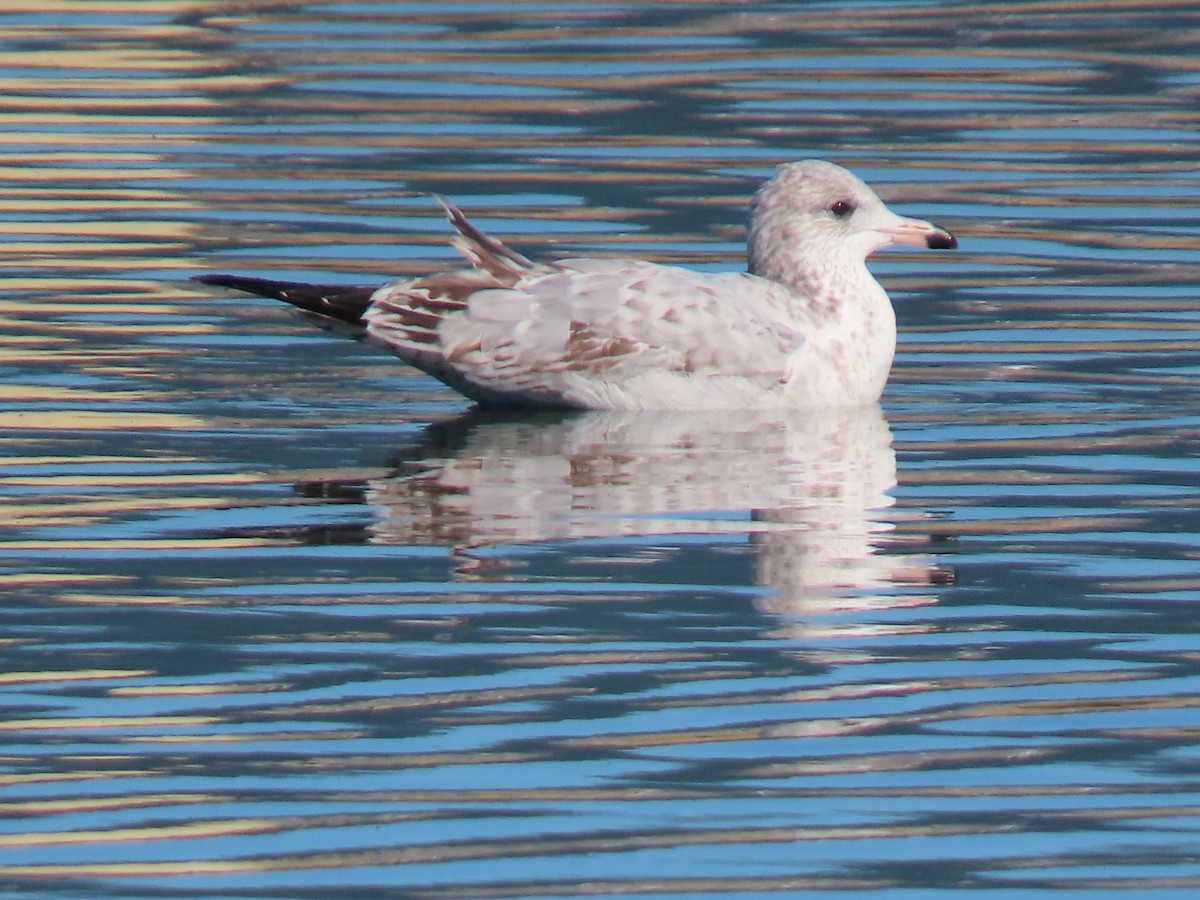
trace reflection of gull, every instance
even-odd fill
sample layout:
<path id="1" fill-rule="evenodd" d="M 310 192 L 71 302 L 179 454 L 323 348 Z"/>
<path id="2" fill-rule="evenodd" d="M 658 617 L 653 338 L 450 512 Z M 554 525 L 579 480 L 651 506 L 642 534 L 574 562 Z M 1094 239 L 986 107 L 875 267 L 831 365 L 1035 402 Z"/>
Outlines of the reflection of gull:
<path id="1" fill-rule="evenodd" d="M 556 407 L 647 409 L 825 407 L 876 402 L 883 390 L 895 348 L 895 318 L 887 295 L 866 269 L 865 259 L 876 250 L 898 244 L 952 249 L 955 238 L 928 222 L 896 216 L 859 178 L 831 163 L 811 160 L 781 167 L 754 198 L 749 229 L 747 273 L 708 274 L 632 260 L 571 259 L 538 265 L 478 231 L 455 207 L 444 204 L 458 234 L 454 242 L 473 268 L 370 288 L 282 282 L 234 275 L 203 275 L 199 280 L 281 299 L 315 314 L 359 327 L 405 360 L 477 401 Z"/>
<path id="2" fill-rule="evenodd" d="M 879 512 L 893 503 L 887 492 L 895 483 L 896 471 L 889 430 L 877 405 L 854 409 L 814 412 L 798 424 L 785 415 L 767 412 L 675 413 L 592 412 L 587 414 L 502 416 L 476 413 L 434 428 L 424 446 L 407 455 L 396 475 L 370 482 L 366 500 L 379 509 L 372 536 L 376 542 L 403 544 L 451 544 L 460 550 L 498 544 L 644 535 L 750 533 L 759 584 L 776 592 L 763 604 L 782 610 L 813 612 L 817 608 L 881 602 L 867 595 L 895 585 L 899 571 L 916 571 L 914 561 L 877 551 L 890 526 L 879 520 Z"/>

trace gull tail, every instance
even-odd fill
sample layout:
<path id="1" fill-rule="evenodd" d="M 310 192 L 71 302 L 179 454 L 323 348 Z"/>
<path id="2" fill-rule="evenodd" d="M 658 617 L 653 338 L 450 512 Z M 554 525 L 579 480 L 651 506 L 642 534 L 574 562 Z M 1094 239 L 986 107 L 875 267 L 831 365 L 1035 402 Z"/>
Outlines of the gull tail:
<path id="1" fill-rule="evenodd" d="M 365 325 L 362 319 L 377 288 L 351 285 L 325 285 L 273 280 L 253 277 L 225 274 L 203 274 L 191 279 L 206 284 L 227 287 L 248 293 L 280 300 L 319 316 L 358 326 Z"/>

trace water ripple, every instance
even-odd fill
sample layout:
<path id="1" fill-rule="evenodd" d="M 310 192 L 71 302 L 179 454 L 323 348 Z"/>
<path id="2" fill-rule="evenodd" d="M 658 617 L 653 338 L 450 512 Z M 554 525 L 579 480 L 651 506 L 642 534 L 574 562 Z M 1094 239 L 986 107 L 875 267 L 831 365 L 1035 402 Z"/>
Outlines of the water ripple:
<path id="1" fill-rule="evenodd" d="M 0 260 L 0 570 L 5 588 L 0 639 L 0 882 L 23 895 L 470 898 L 970 891 L 1193 894 L 1197 885 L 1197 526 L 1196 176 L 1194 3 L 641 3 L 153 3 L 16 4 L 0 25 Z M 745 198 L 777 162 L 818 154 L 856 169 L 902 212 L 938 219 L 962 238 L 956 256 L 885 255 L 874 266 L 896 300 L 903 338 L 883 408 L 841 418 L 484 415 L 424 376 L 259 302 L 214 295 L 184 279 L 202 269 L 371 283 L 452 260 L 433 191 L 453 196 L 498 235 L 532 255 L 633 255 L 723 272 L 742 266 Z"/>

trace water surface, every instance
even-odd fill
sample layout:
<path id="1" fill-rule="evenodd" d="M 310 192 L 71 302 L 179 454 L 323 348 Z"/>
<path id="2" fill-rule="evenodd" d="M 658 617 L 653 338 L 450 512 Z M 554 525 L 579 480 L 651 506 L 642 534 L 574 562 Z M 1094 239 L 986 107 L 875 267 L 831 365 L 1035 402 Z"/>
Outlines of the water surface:
<path id="1" fill-rule="evenodd" d="M 153 2 L 18 4 L 0 18 L 0 473 L 0 684 L 0 891 L 34 897 L 840 897 L 1192 895 L 1199 883 L 1200 759 L 1199 342 L 1197 338 L 1199 16 L 1189 3 L 263 3 Z M 812 155 L 849 165 L 902 213 L 934 219 L 960 235 L 958 254 L 884 254 L 873 267 L 898 304 L 902 346 L 881 407 L 841 416 L 488 414 L 373 349 L 317 330 L 270 302 L 220 295 L 185 278 L 209 270 L 370 283 L 451 261 L 436 191 L 530 256 L 631 255 L 721 272 L 742 266 L 745 199 L 777 163 Z"/>

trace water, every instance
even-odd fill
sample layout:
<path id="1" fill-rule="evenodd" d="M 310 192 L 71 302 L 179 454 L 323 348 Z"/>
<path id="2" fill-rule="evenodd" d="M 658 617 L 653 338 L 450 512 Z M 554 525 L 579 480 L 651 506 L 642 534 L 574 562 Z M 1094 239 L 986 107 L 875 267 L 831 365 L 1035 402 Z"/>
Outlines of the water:
<path id="1" fill-rule="evenodd" d="M 0 889 L 6 896 L 391 898 L 888 896 L 1191 896 L 1200 881 L 1200 647 L 1198 250 L 1196 13 L 1192 3 L 258 3 L 19 4 L 0 18 L 0 419 L 3 603 L 0 636 Z M 432 192 L 446 193 L 497 234 L 531 255 L 631 255 L 725 272 L 741 266 L 745 198 L 776 163 L 810 155 L 850 165 L 902 213 L 934 219 L 960 235 L 958 254 L 886 254 L 873 265 L 897 302 L 903 343 L 881 408 L 845 416 L 481 414 L 437 383 L 364 346 L 317 331 L 271 302 L 220 295 L 185 278 L 209 270 L 370 283 L 452 259 Z"/>

